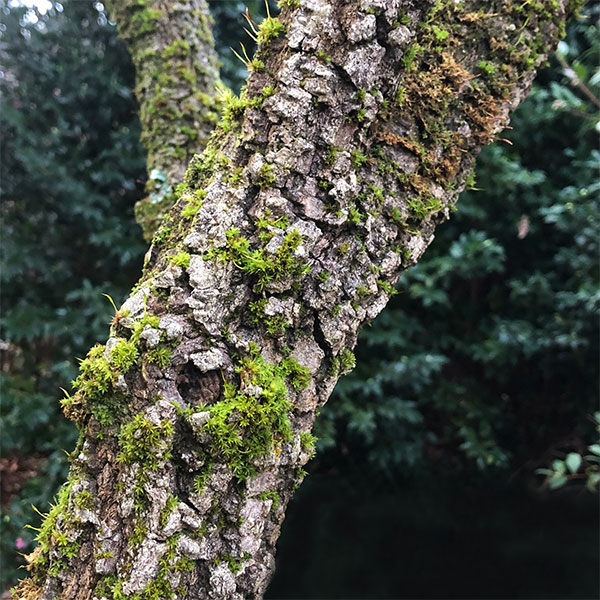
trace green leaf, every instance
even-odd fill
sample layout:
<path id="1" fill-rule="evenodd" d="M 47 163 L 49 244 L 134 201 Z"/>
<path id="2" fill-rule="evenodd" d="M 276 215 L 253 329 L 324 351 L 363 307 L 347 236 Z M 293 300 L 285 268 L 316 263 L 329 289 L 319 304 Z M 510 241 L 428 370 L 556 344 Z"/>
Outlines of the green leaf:
<path id="1" fill-rule="evenodd" d="M 600 444 L 593 444 L 588 447 L 588 449 L 589 451 L 596 455 L 600 456 Z"/>
<path id="2" fill-rule="evenodd" d="M 588 479 L 586 485 L 586 486 L 591 492 L 596 491 L 596 487 L 600 482 L 600 473 L 596 472 L 595 472 L 588 474 Z"/>
<path id="3" fill-rule="evenodd" d="M 567 477 L 563 474 L 559 473 L 555 473 L 550 479 L 549 481 L 549 485 L 551 489 L 557 489 L 563 486 L 567 481 Z"/>
<path id="4" fill-rule="evenodd" d="M 575 452 L 570 452 L 565 459 L 565 463 L 568 469 L 572 473 L 576 473 L 578 470 L 582 462 L 582 458 L 581 455 Z"/>

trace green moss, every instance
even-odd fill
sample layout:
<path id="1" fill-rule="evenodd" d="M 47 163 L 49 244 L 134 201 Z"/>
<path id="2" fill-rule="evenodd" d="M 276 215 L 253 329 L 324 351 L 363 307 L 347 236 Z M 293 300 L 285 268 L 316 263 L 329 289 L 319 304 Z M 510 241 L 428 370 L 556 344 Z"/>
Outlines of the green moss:
<path id="1" fill-rule="evenodd" d="M 266 298 L 262 298 L 255 301 L 251 301 L 248 305 L 251 315 L 250 319 L 253 324 L 258 324 L 264 316 L 264 310 L 268 300 Z"/>
<path id="2" fill-rule="evenodd" d="M 302 468 L 298 468 L 295 475 L 295 480 L 293 486 L 293 490 L 297 489 L 300 485 L 308 473 L 307 472 L 307 471 Z"/>
<path id="3" fill-rule="evenodd" d="M 262 356 L 257 348 L 253 347 L 249 356 L 244 357 L 236 369 L 241 381 L 260 389 L 260 393 L 256 395 L 246 393 L 231 383 L 226 383 L 222 400 L 208 407 L 210 417 L 204 427 L 210 435 L 210 450 L 212 455 L 220 460 L 225 459 L 238 480 L 243 480 L 256 473 L 254 461 L 270 452 L 279 444 L 291 439 L 291 429 L 288 415 L 292 407 L 287 398 L 288 390 L 285 382 L 286 370 L 281 367 L 268 363 Z"/>
<path id="4" fill-rule="evenodd" d="M 302 450 L 310 450 L 312 453 L 311 458 L 314 457 L 316 443 L 318 438 L 309 432 L 301 432 L 300 435 L 300 442 Z"/>
<path id="5" fill-rule="evenodd" d="M 170 447 L 170 439 L 174 430 L 173 423 L 167 419 L 163 419 L 159 425 L 154 425 L 142 414 L 137 414 L 130 422 L 122 426 L 119 436 L 119 444 L 120 452 L 118 457 L 119 461 L 129 464 L 137 463 L 145 470 L 155 471 L 158 467 L 160 458 L 165 460 L 170 456 L 170 452 L 166 450 L 160 452 L 165 446 Z"/>
<path id="6" fill-rule="evenodd" d="M 480 70 L 488 75 L 493 75 L 496 71 L 496 66 L 494 63 L 482 60 L 478 62 L 478 66 Z"/>
<path id="7" fill-rule="evenodd" d="M 298 281 L 311 270 L 304 260 L 296 258 L 295 253 L 302 241 L 301 236 L 296 229 L 285 235 L 282 244 L 274 255 L 270 255 L 262 248 L 254 250 L 250 249 L 250 242 L 246 238 L 241 236 L 238 229 L 232 228 L 227 233 L 227 249 L 213 249 L 206 254 L 205 258 L 210 260 L 215 258 L 225 261 L 232 261 L 235 267 L 252 277 L 255 283 L 254 287 L 257 292 L 263 291 L 269 282 L 280 280 L 286 277 L 291 277 Z"/>
<path id="8" fill-rule="evenodd" d="M 399 86 L 396 92 L 395 101 L 398 107 L 402 107 L 404 103 L 406 96 L 406 88 L 403 86 Z"/>
<path id="9" fill-rule="evenodd" d="M 175 255 L 170 255 L 168 258 L 168 262 L 172 265 L 185 268 L 189 267 L 190 261 L 190 254 L 186 252 L 180 252 Z"/>
<path id="10" fill-rule="evenodd" d="M 352 166 L 356 169 L 360 168 L 363 164 L 367 162 L 368 157 L 359 150 L 356 149 L 351 152 L 351 162 Z"/>
<path id="11" fill-rule="evenodd" d="M 354 355 L 352 351 L 346 348 L 342 350 L 339 356 L 339 364 L 341 372 L 347 372 L 353 369 L 356 364 L 356 360 Z"/>
<path id="12" fill-rule="evenodd" d="M 193 488 L 195 493 L 199 495 L 203 493 L 207 481 L 210 475 L 212 467 L 212 463 L 209 462 L 205 467 L 199 474 L 195 476 L 193 484 Z"/>
<path id="13" fill-rule="evenodd" d="M 423 50 L 422 46 L 417 43 L 413 43 L 406 49 L 402 58 L 402 62 L 404 67 L 407 71 L 411 71 L 416 69 L 416 59 Z"/>
<path id="14" fill-rule="evenodd" d="M 231 173 L 227 175 L 226 180 L 232 186 L 236 187 L 242 182 L 243 170 L 242 166 L 234 169 Z"/>
<path id="15" fill-rule="evenodd" d="M 260 230 L 268 230 L 268 228 L 273 227 L 278 229 L 285 230 L 289 225 L 289 219 L 288 215 L 283 215 L 277 218 L 273 218 L 271 211 L 267 208 L 263 217 L 257 218 L 255 221 L 255 226 Z"/>
<path id="16" fill-rule="evenodd" d="M 134 343 L 121 338 L 118 341 L 112 349 L 110 354 L 111 358 L 110 363 L 121 373 L 126 373 L 136 362 L 139 356 L 138 349 Z"/>
<path id="17" fill-rule="evenodd" d="M 170 515 L 177 506 L 179 499 L 175 496 L 170 495 L 167 500 L 160 514 L 160 524 L 163 528 L 166 526 Z"/>
<path id="18" fill-rule="evenodd" d="M 179 78 L 184 80 L 192 86 L 195 82 L 195 76 L 194 72 L 184 65 L 178 65 L 175 70 Z M 186 133 L 190 139 L 195 140 L 198 136 L 197 131 L 186 127 L 187 131 L 191 133 Z M 178 130 L 182 131 L 182 127 Z"/>
<path id="19" fill-rule="evenodd" d="M 226 563 L 230 571 L 234 574 L 236 574 L 240 572 L 243 566 L 243 562 L 251 557 L 250 553 L 244 552 L 240 558 L 236 559 L 230 554 L 224 554 L 218 561 Z"/>
<path id="20" fill-rule="evenodd" d="M 186 151 L 184 147 L 180 146 L 175 146 L 171 148 L 171 156 L 176 159 L 179 160 L 183 160 L 186 156 Z"/>
<path id="21" fill-rule="evenodd" d="M 305 388 L 309 385 L 311 377 L 311 373 L 309 369 L 301 365 L 297 360 L 292 357 L 286 357 L 280 364 L 280 371 L 283 376 L 288 378 L 295 391 L 299 391 Z"/>
<path id="22" fill-rule="evenodd" d="M 131 17 L 130 22 L 129 30 L 138 35 L 154 32 L 157 22 L 162 18 L 162 11 L 158 9 L 151 9 L 143 7 L 143 9 L 138 11 Z"/>
<path id="23" fill-rule="evenodd" d="M 395 223 L 399 225 L 403 225 L 405 224 L 405 220 L 403 216 L 401 211 L 396 207 L 393 207 L 389 212 L 389 216 L 391 220 Z"/>
<path id="24" fill-rule="evenodd" d="M 59 491 L 55 500 L 55 504 L 51 506 L 49 513 L 45 515 L 40 529 L 36 538 L 41 548 L 42 553 L 47 553 L 50 549 L 52 545 L 52 541 L 59 516 L 66 514 L 69 495 L 72 487 L 72 483 L 66 483 Z"/>
<path id="25" fill-rule="evenodd" d="M 357 209 L 353 207 L 348 212 L 348 217 L 349 221 L 355 224 L 359 224 L 367 220 L 367 215 L 363 214 Z"/>
<path id="26" fill-rule="evenodd" d="M 243 95 L 239 97 L 232 92 L 231 90 L 227 89 L 224 90 L 220 89 L 221 93 L 221 98 L 222 108 L 221 119 L 218 126 L 225 132 L 230 132 L 238 125 L 245 111 L 247 104 Z"/>
<path id="27" fill-rule="evenodd" d="M 325 164 L 331 167 L 335 164 L 338 152 L 343 151 L 343 148 L 335 146 L 328 146 L 325 156 Z"/>
<path id="28" fill-rule="evenodd" d="M 61 402 L 66 416 L 76 421 L 81 421 L 85 415 L 91 413 L 102 426 L 110 426 L 119 417 L 123 415 L 127 408 L 124 395 L 116 392 L 113 388 L 113 384 L 121 373 L 126 371 L 137 361 L 137 351 L 134 346 L 125 340 L 120 340 L 113 350 L 110 361 L 105 358 L 105 346 L 97 345 L 90 350 L 85 360 L 81 361 L 79 375 L 72 383 L 76 393 L 72 396 L 67 393 Z"/>
<path id="29" fill-rule="evenodd" d="M 190 189 L 194 189 L 202 187 L 212 178 L 217 167 L 227 168 L 229 161 L 222 153 L 216 150 L 213 146 L 209 145 L 201 154 L 193 157 L 187 170 L 184 178 L 184 182 Z M 225 119 L 223 112 L 219 126 L 222 126 Z"/>
<path id="30" fill-rule="evenodd" d="M 324 283 L 325 282 L 330 278 L 331 274 L 327 271 L 323 270 L 324 271 L 320 271 L 317 275 L 317 279 L 320 283 Z"/>
<path id="31" fill-rule="evenodd" d="M 350 243 L 348 242 L 344 242 L 338 246 L 337 250 L 339 254 L 343 256 L 343 255 L 347 254 L 350 248 Z"/>
<path id="32" fill-rule="evenodd" d="M 242 88 L 241 92 L 239 97 L 230 90 L 222 86 L 218 87 L 222 112 L 218 127 L 226 133 L 235 130 L 240 124 L 243 116 L 247 108 L 257 109 L 261 107 L 264 100 L 275 93 L 275 89 L 273 85 L 267 85 L 262 89 L 260 94 L 253 96 L 248 95 L 246 87 Z M 250 69 L 257 67 L 255 58 L 249 66 Z M 209 156 L 207 153 L 203 160 L 205 161 Z M 209 146 L 205 151 L 206 154 L 210 148 Z M 265 68 L 261 61 L 260 65 Z"/>
<path id="33" fill-rule="evenodd" d="M 185 557 L 182 557 L 175 563 L 174 568 L 174 572 L 185 572 L 190 573 L 195 570 L 195 565 L 194 561 Z M 177 596 L 180 597 L 182 596 Z"/>
<path id="34" fill-rule="evenodd" d="M 142 318 L 134 322 L 131 326 L 131 332 L 130 342 L 137 346 L 139 345 L 141 337 L 142 332 L 146 327 L 150 327 L 156 329 L 159 325 L 160 319 L 158 316 L 150 314 L 145 314 Z"/>
<path id="35" fill-rule="evenodd" d="M 315 53 L 317 57 L 318 58 L 324 62 L 329 63 L 330 63 L 332 59 L 331 58 L 327 53 L 321 50 L 319 50 Z"/>
<path id="36" fill-rule="evenodd" d="M 182 558 L 176 559 L 177 555 L 176 546 L 179 538 L 179 534 L 175 534 L 166 540 L 167 550 L 162 556 L 159 561 L 159 568 L 157 573 L 141 592 L 133 595 L 123 596 L 123 600 L 126 598 L 136 600 L 163 600 L 176 597 L 171 582 L 171 573 L 184 571 L 189 569 L 190 562 L 194 569 L 192 562 Z M 180 597 L 184 597 L 187 591 L 183 588 L 178 588 Z M 121 600 L 121 596 L 115 596 L 113 588 L 113 598 Z"/>
<path id="37" fill-rule="evenodd" d="M 58 551 L 61 557 L 52 559 L 49 564 L 48 574 L 53 577 L 57 577 L 68 565 L 70 561 L 78 555 L 82 543 L 76 537 L 73 541 L 64 531 L 54 530 L 52 534 L 52 546 L 54 551 Z"/>
<path id="38" fill-rule="evenodd" d="M 465 189 L 468 190 L 476 190 L 476 175 L 474 170 L 469 173 L 470 174 L 466 177 L 465 184 Z"/>
<path id="39" fill-rule="evenodd" d="M 274 95 L 275 93 L 275 86 L 273 85 L 268 85 L 264 87 L 263 87 L 261 91 L 262 98 L 265 99 Z"/>
<path id="40" fill-rule="evenodd" d="M 378 280 L 377 282 L 378 288 L 379 289 L 384 292 L 389 296 L 392 296 L 397 294 L 398 293 L 396 289 L 388 282 L 382 280 Z"/>
<path id="41" fill-rule="evenodd" d="M 147 535 L 147 527 L 145 523 L 142 518 L 137 518 L 134 525 L 133 530 L 130 535 L 128 542 L 129 546 L 134 548 L 140 545 L 144 540 Z"/>
<path id="42" fill-rule="evenodd" d="M 368 288 L 362 285 L 358 285 L 356 288 L 356 297 L 360 300 L 364 298 L 369 295 L 371 293 Z"/>
<path id="43" fill-rule="evenodd" d="M 249 321 L 255 325 L 263 325 L 267 334 L 277 336 L 282 334 L 289 325 L 286 321 L 284 315 L 265 315 L 265 307 L 268 301 L 265 297 L 254 301 L 249 302 L 248 306 L 250 313 Z"/>
<path id="44" fill-rule="evenodd" d="M 171 233 L 171 228 L 168 226 L 163 226 L 158 230 L 154 236 L 153 241 L 153 245 L 160 245 L 165 243 L 169 237 Z"/>
<path id="45" fill-rule="evenodd" d="M 94 497 L 90 492 L 86 490 L 81 490 L 83 491 L 79 492 L 75 498 L 75 503 L 78 508 L 83 509 L 89 510 L 93 509 L 94 505 Z"/>
<path id="46" fill-rule="evenodd" d="M 417 196 L 419 197 L 409 198 L 407 202 L 412 214 L 412 218 L 419 222 L 424 220 L 429 215 L 437 212 L 443 208 L 443 206 L 440 200 L 431 196 Z"/>
<path id="47" fill-rule="evenodd" d="M 73 386 L 87 398 L 92 400 L 101 398 L 109 392 L 111 388 L 114 376 L 109 362 L 104 355 L 105 349 L 104 345 L 97 344 L 90 349 L 86 358 L 80 364 L 80 375 L 73 382 Z"/>
<path id="48" fill-rule="evenodd" d="M 350 372 L 354 368 L 356 364 L 356 360 L 354 354 L 349 349 L 345 348 L 332 360 L 332 364 L 330 370 L 330 374 L 338 376 Z"/>
<path id="49" fill-rule="evenodd" d="M 267 45 L 279 36 L 285 34 L 286 29 L 282 22 L 277 18 L 273 18 L 268 15 L 259 26 L 258 30 L 257 41 L 258 45 Z"/>
<path id="50" fill-rule="evenodd" d="M 263 61 L 255 57 L 253 57 L 247 64 L 248 71 L 251 72 L 255 72 L 263 70 L 265 67 L 265 65 Z"/>
<path id="51" fill-rule="evenodd" d="M 264 163 L 260 169 L 257 176 L 257 184 L 263 189 L 272 187 L 275 182 L 275 177 L 273 173 L 272 168 L 268 163 Z"/>
<path id="52" fill-rule="evenodd" d="M 44 518 L 36 538 L 39 544 L 39 550 L 36 551 L 34 559 L 31 565 L 32 573 L 34 578 L 40 573 L 45 576 L 44 569 L 47 569 L 47 573 L 54 577 L 58 576 L 68 565 L 70 561 L 78 555 L 81 545 L 79 523 L 73 516 L 69 509 L 69 498 L 72 488 L 72 481 L 61 488 L 57 496 L 56 501 Z"/>
<path id="53" fill-rule="evenodd" d="M 258 494 L 257 498 L 263 501 L 271 500 L 272 504 L 271 511 L 275 511 L 279 506 L 281 501 L 280 497 L 277 491 L 273 490 L 267 490 L 269 491 L 264 491 Z"/>
<path id="54" fill-rule="evenodd" d="M 286 9 L 292 9 L 296 8 L 300 6 L 300 0 L 278 0 L 278 5 L 281 10 Z"/>
<path id="55" fill-rule="evenodd" d="M 202 206 L 204 200 L 206 196 L 206 192 L 203 190 L 197 190 L 182 210 L 181 215 L 184 219 L 189 219 L 194 217 L 198 212 Z"/>
<path id="56" fill-rule="evenodd" d="M 145 356 L 147 361 L 152 364 L 154 364 L 160 368 L 163 369 L 167 368 L 170 364 L 172 355 L 172 352 L 170 348 L 161 345 L 148 351 Z"/>
<path id="57" fill-rule="evenodd" d="M 377 204 L 381 206 L 384 202 L 384 198 L 385 200 L 383 189 L 373 184 L 369 184 L 367 188 L 368 194 L 373 201 Z"/>
<path id="58" fill-rule="evenodd" d="M 399 11 L 394 22 L 394 27 L 398 27 L 399 25 L 403 25 L 407 26 L 411 23 L 411 19 L 410 18 L 406 13 L 406 12 L 402 10 L 400 11 Z"/>
<path id="59" fill-rule="evenodd" d="M 177 39 L 171 44 L 166 46 L 162 53 L 163 58 L 182 57 L 186 57 L 190 54 L 191 50 L 189 43 L 185 40 Z"/>
<path id="60" fill-rule="evenodd" d="M 289 325 L 285 319 L 282 315 L 266 316 L 264 322 L 267 334 L 277 336 L 282 334 Z"/>
<path id="61" fill-rule="evenodd" d="M 433 25 L 431 29 L 436 39 L 441 42 L 445 41 L 449 36 L 450 35 L 449 31 L 442 29 L 436 25 Z"/>

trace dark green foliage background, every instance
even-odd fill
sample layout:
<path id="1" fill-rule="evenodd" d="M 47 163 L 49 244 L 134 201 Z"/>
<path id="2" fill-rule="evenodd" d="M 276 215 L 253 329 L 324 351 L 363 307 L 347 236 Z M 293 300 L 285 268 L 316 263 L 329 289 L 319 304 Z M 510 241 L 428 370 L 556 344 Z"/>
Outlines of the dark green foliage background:
<path id="1" fill-rule="evenodd" d="M 589 418 L 597 403 L 598 327 L 598 190 L 597 109 L 571 85 L 555 60 L 538 77 L 532 94 L 513 117 L 510 145 L 499 143 L 483 151 L 477 165 L 477 191 L 464 192 L 453 220 L 438 229 L 436 240 L 419 265 L 404 275 L 387 310 L 362 332 L 356 371 L 342 380 L 318 421 L 319 452 L 286 522 L 272 597 L 444 597 L 540 597 L 583 598 L 597 595 L 597 542 L 594 506 L 575 485 L 550 498 L 534 475 L 535 469 L 594 440 Z M 67 471 L 64 449 L 71 450 L 77 434 L 59 410 L 60 386 L 68 388 L 81 358 L 95 341 L 104 341 L 112 309 L 103 292 L 122 302 L 139 273 L 145 246 L 133 218 L 133 203 L 143 195 L 144 161 L 133 94 L 134 72 L 100 3 L 71 0 L 31 25 L 24 11 L 0 1 L 1 30 L 2 226 L 2 455 L 42 456 L 42 470 L 4 507 L 0 591 L 19 577 L 15 540 L 20 536 L 32 551 L 35 532 L 22 527 L 40 522 L 30 504 L 44 511 Z M 600 79 L 594 47 L 599 11 L 595 1 L 572 27 L 560 49 L 579 77 L 598 93 Z M 238 90 L 246 71 L 228 49 L 244 40 L 244 2 L 212 0 L 217 45 L 223 60 L 223 79 Z M 431 567 L 443 576 L 446 588 L 427 583 Z M 476 564 L 499 564 L 506 586 L 490 571 Z M 263 2 L 249 2 L 250 15 L 260 22 Z M 565 532 L 578 537 L 577 544 L 565 542 Z M 554 579 L 543 578 L 544 569 L 552 569 Z M 518 536 L 527 536 L 527 543 L 514 545 Z"/>

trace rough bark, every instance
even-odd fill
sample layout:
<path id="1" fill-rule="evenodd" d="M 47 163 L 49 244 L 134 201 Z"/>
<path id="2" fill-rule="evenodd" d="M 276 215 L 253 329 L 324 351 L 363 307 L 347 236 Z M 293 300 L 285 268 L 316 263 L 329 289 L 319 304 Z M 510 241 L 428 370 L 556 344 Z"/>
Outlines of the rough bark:
<path id="1" fill-rule="evenodd" d="M 211 18 L 206 0 L 189 0 L 181 3 L 168 0 L 109 0 L 107 7 L 118 25 L 119 35 L 128 48 L 136 70 L 136 96 L 140 105 L 140 116 L 142 128 L 142 141 L 147 151 L 148 195 L 136 204 L 136 218 L 149 242 L 176 199 L 175 186 L 182 182 L 186 167 L 193 155 L 204 149 L 218 119 L 218 97 L 215 86 L 220 84 L 218 62 L 211 30 Z"/>
<path id="2" fill-rule="evenodd" d="M 401 272 L 418 260 L 432 239 L 435 226 L 448 218 L 480 148 L 494 139 L 529 88 L 536 68 L 561 36 L 567 8 L 563 1 L 431 2 L 400 0 L 286 0 L 280 19 L 267 18 L 260 27 L 257 60 L 264 64 L 252 74 L 242 98 L 229 97 L 217 133 L 202 156 L 192 159 L 174 207 L 155 236 L 139 284 L 115 317 L 107 345 L 94 347 L 82 365 L 74 396 L 64 399 L 65 413 L 79 424 L 82 433 L 68 481 L 41 529 L 39 547 L 30 558 L 31 577 L 17 588 L 16 598 L 100 599 L 105 598 L 260 598 L 273 572 L 275 545 L 287 505 L 312 453 L 311 428 L 318 410 L 326 401 L 339 377 L 353 367 L 352 351 L 360 325 L 381 312 Z"/>

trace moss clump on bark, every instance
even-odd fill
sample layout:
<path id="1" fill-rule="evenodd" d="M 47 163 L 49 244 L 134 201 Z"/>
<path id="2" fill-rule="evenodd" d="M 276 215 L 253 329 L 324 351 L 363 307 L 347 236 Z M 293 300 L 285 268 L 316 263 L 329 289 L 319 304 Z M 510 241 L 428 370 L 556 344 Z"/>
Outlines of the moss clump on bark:
<path id="1" fill-rule="evenodd" d="M 235 370 L 239 378 L 239 384 L 226 383 L 222 400 L 203 408 L 209 413 L 201 431 L 209 434 L 206 467 L 195 477 L 194 487 L 197 494 L 203 491 L 214 464 L 225 461 L 239 482 L 258 473 L 256 462 L 273 451 L 278 452 L 281 445 L 293 439 L 289 415 L 293 407 L 288 398 L 289 387 L 297 392 L 307 386 L 310 380 L 310 371 L 290 356 L 275 366 L 264 359 L 257 346 L 252 344 L 248 355 L 241 359 Z"/>
<path id="2" fill-rule="evenodd" d="M 61 402 L 66 416 L 79 423 L 83 423 L 88 415 L 92 414 L 102 427 L 110 427 L 125 417 L 129 410 L 126 387 L 119 383 L 121 377 L 129 372 L 143 357 L 147 362 L 155 364 L 161 368 L 165 368 L 170 364 L 171 352 L 170 348 L 162 342 L 155 348 L 146 348 L 142 340 L 142 334 L 145 328 L 158 328 L 159 317 L 149 314 L 145 315 L 127 327 L 122 326 L 122 316 L 117 314 L 113 322 L 112 332 L 118 329 L 121 333 L 125 332 L 129 337 L 118 337 L 108 354 L 105 345 L 96 344 L 80 364 L 80 374 L 72 383 L 76 393 L 65 397 Z"/>
<path id="3" fill-rule="evenodd" d="M 290 440 L 292 435 L 289 416 L 292 406 L 288 399 L 288 389 L 286 383 L 287 369 L 268 363 L 259 352 L 258 348 L 253 348 L 251 354 L 243 358 L 236 369 L 240 380 L 240 387 L 230 383 L 225 383 L 223 399 L 207 408 L 210 414 L 204 428 L 210 435 L 210 454 L 216 458 L 223 457 L 238 480 L 244 480 L 256 473 L 255 460 L 265 456 L 277 445 Z"/>
<path id="4" fill-rule="evenodd" d="M 161 463 L 169 460 L 171 455 L 171 441 L 174 431 L 174 424 L 167 419 L 163 419 L 159 424 L 153 424 L 145 414 L 138 414 L 132 420 L 121 427 L 118 438 L 119 450 L 118 461 L 130 465 L 137 464 L 134 486 L 134 502 L 135 510 L 140 514 L 145 510 L 147 502 L 146 485 L 149 479 L 149 472 L 156 471 Z"/>
<path id="5" fill-rule="evenodd" d="M 298 281 L 310 272 L 310 267 L 304 260 L 296 257 L 295 253 L 302 242 L 302 235 L 295 229 L 285 235 L 279 248 L 271 255 L 265 248 L 251 249 L 249 240 L 241 235 L 240 231 L 236 228 L 232 228 L 227 233 L 227 243 L 226 248 L 213 248 L 204 255 L 207 260 L 217 259 L 225 262 L 231 261 L 237 269 L 252 277 L 255 292 L 261 292 L 272 282 L 276 282 L 288 277 Z"/>

